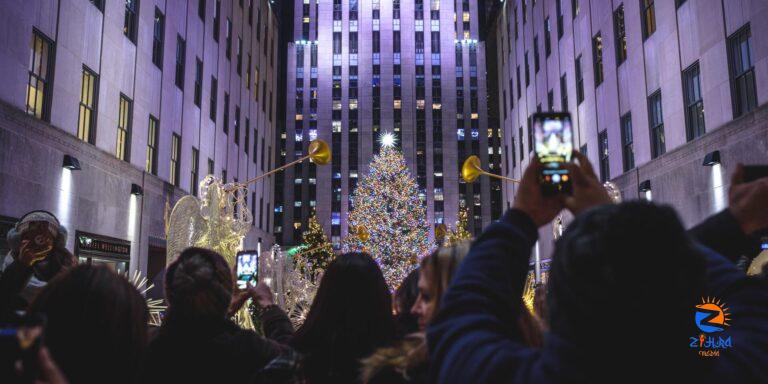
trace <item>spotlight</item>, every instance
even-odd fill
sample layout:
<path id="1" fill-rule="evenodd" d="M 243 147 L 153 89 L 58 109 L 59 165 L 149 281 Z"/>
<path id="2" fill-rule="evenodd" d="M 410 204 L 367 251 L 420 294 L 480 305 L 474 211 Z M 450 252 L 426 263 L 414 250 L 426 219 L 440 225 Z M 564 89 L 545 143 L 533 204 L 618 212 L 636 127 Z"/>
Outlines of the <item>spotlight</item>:
<path id="1" fill-rule="evenodd" d="M 645 180 L 639 184 L 639 191 L 642 192 L 647 192 L 651 190 L 651 184 L 650 180 Z"/>
<path id="2" fill-rule="evenodd" d="M 721 163 L 721 159 L 720 152 L 719 150 L 714 150 L 716 151 L 711 152 L 706 155 L 702 164 L 704 166 L 713 166 Z"/>
<path id="3" fill-rule="evenodd" d="M 78 159 L 70 155 L 64 155 L 63 163 L 62 166 L 67 169 L 72 170 L 81 170 L 81 166 Z"/>
<path id="4" fill-rule="evenodd" d="M 142 196 L 143 194 L 143 188 L 140 186 L 134 183 L 132 183 L 131 186 L 131 194 L 133 195 Z"/>

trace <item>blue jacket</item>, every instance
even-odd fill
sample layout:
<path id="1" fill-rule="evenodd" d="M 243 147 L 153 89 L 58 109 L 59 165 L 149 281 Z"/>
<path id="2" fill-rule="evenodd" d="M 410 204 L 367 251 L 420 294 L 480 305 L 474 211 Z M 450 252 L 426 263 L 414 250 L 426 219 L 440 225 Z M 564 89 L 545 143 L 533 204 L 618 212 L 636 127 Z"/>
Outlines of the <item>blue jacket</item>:
<path id="1" fill-rule="evenodd" d="M 428 329 L 428 342 L 431 360 L 430 375 L 432 381 L 440 383 L 571 383 L 592 382 L 582 367 L 595 364 L 593 356 L 586 356 L 567 340 L 553 333 L 546 333 L 543 348 L 534 349 L 524 345 L 516 328 L 520 309 L 519 301 L 512 299 L 521 297 L 528 268 L 529 255 L 538 237 L 537 227 L 525 213 L 514 209 L 508 211 L 500 220 L 491 224 L 475 242 L 442 300 L 439 312 Z M 728 303 L 733 319 L 727 333 L 733 338 L 733 347 L 720 357 L 707 360 L 707 381 L 723 383 L 768 382 L 768 288 L 761 282 L 751 281 L 728 260 L 708 249 L 702 247 L 707 269 L 707 294 L 719 297 Z M 687 340 L 688 335 L 681 335 L 681 340 Z M 695 321 L 691 311 L 691 322 Z"/>

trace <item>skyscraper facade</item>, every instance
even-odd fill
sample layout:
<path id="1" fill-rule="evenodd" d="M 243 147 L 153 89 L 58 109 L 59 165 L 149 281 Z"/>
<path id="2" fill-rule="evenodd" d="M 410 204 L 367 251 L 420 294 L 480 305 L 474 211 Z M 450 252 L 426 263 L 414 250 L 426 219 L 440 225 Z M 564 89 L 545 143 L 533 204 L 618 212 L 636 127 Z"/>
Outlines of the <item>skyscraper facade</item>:
<path id="1" fill-rule="evenodd" d="M 768 164 L 768 124 L 765 119 L 768 96 L 768 24 L 761 21 L 768 15 L 768 3 L 756 1 L 684 1 L 625 0 L 603 1 L 571 0 L 507 0 L 498 4 L 495 31 L 499 85 L 497 101 L 504 130 L 504 175 L 519 178 L 532 157 L 531 115 L 538 111 L 569 111 L 573 120 L 575 147 L 588 156 L 600 179 L 617 183 L 624 199 L 641 198 L 674 205 L 687 225 L 692 225 L 726 206 L 729 175 L 738 163 Z M 550 249 L 553 231 L 548 228 L 541 231 L 540 252 Z M 510 205 L 514 199 L 515 185 L 505 184 L 505 204 Z"/>
<path id="2" fill-rule="evenodd" d="M 224 180 L 241 182 L 261 174 L 273 166 L 276 117 L 277 45 L 278 22 L 269 0 L 194 0 L 170 2 L 149 0 L 106 1 L 102 0 L 0 1 L 0 68 L 3 74 L 0 103 L 0 254 L 6 255 L 5 232 L 28 210 L 44 209 L 54 213 L 69 230 L 68 247 L 84 262 L 105 263 L 120 271 L 141 271 L 150 278 L 165 265 L 167 209 L 183 196 L 197 194 L 200 180 L 210 173 Z M 265 249 L 274 242 L 271 229 L 273 185 L 270 177 L 248 187 L 247 204 L 255 219 L 243 245 L 247 249 Z"/>
<path id="3" fill-rule="evenodd" d="M 293 42 L 288 43 L 287 115 L 286 130 L 278 143 L 284 163 L 305 155 L 309 141 L 319 137 L 331 144 L 333 160 L 327 167 L 308 163 L 287 170 L 277 184 L 275 234 L 285 244 L 298 244 L 313 209 L 336 247 L 348 231 L 346 217 L 351 208 L 350 198 L 359 179 L 366 174 L 369 163 L 380 147 L 379 137 L 386 132 L 394 135 L 418 184 L 421 198 L 427 209 L 430 225 L 453 224 L 461 205 L 469 209 L 470 229 L 476 232 L 501 213 L 501 186 L 484 178 L 470 185 L 460 181 L 459 170 L 464 159 L 471 154 L 479 155 L 485 169 L 500 170 L 499 129 L 489 129 L 486 117 L 485 58 L 484 42 L 479 41 L 478 6 L 475 0 L 357 0 L 341 1 L 297 0 L 294 4 Z"/>

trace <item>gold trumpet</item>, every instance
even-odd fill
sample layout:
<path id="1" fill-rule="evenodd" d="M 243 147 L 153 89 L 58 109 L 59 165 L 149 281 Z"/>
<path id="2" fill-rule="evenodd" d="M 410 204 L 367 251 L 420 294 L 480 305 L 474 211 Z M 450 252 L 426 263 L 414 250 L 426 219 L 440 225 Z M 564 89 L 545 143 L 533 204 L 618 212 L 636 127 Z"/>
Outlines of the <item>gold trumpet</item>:
<path id="1" fill-rule="evenodd" d="M 519 180 L 495 174 L 484 171 L 481 167 L 481 162 L 478 156 L 474 155 L 468 157 L 463 164 L 461 171 L 462 178 L 467 182 L 470 183 L 474 182 L 480 175 L 486 175 L 490 177 L 496 178 L 511 182 L 517 183 L 521 182 Z"/>
<path id="2" fill-rule="evenodd" d="M 311 158 L 311 160 L 318 165 L 327 165 L 331 160 L 331 153 L 329 145 L 324 141 L 320 139 L 316 139 L 311 142 L 308 147 L 308 154 L 282 166 L 248 180 L 241 184 L 246 185 L 257 181 L 264 177 L 268 176 Z"/>

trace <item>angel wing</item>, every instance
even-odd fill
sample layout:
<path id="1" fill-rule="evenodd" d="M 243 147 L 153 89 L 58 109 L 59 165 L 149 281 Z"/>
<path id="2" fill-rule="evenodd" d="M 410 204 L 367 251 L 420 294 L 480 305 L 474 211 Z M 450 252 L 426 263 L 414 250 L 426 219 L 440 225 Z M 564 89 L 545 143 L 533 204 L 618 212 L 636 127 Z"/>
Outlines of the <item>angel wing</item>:
<path id="1" fill-rule="evenodd" d="M 175 205 L 170 215 L 167 248 L 166 264 L 170 264 L 183 250 L 191 246 L 197 245 L 206 228 L 206 224 L 204 219 L 201 214 L 200 201 L 194 196 L 188 195 L 181 198 Z"/>

